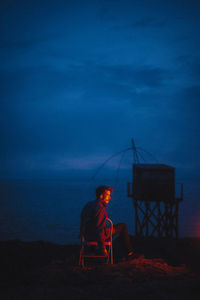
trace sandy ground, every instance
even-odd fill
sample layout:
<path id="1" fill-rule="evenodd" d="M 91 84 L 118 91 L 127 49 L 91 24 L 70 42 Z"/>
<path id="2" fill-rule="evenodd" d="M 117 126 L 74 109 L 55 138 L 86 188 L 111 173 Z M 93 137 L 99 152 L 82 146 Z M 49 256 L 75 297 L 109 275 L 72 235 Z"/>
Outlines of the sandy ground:
<path id="1" fill-rule="evenodd" d="M 32 299 L 36 300 L 45 299 L 53 300 L 66 299 L 151 299 L 200 299 L 200 239 L 160 240 L 143 240 L 133 239 L 133 243 L 137 252 L 141 256 L 128 262 L 124 260 L 122 247 L 118 239 L 114 243 L 114 265 L 105 265 L 98 261 L 91 263 L 84 269 L 78 266 L 78 259 L 80 247 L 77 245 L 58 245 L 41 241 L 33 242 L 11 241 L 0 242 L 0 249 L 1 253 L 0 268 L 1 277 L 0 286 L 1 290 L 0 299 L 5 300 Z"/>

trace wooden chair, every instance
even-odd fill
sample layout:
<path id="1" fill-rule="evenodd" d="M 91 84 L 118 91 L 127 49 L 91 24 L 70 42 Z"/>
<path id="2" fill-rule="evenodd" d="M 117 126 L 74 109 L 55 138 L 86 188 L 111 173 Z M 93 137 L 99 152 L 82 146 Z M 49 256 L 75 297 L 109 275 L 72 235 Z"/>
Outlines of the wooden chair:
<path id="1" fill-rule="evenodd" d="M 87 249 L 88 247 L 93 246 L 98 246 L 98 242 L 96 241 L 87 241 L 84 235 L 84 233 L 81 237 L 81 247 L 79 259 L 79 266 L 85 267 L 85 258 L 100 258 L 105 259 L 107 264 L 110 262 L 110 264 L 113 264 L 113 255 L 112 238 L 113 228 L 113 224 L 111 220 L 107 218 L 106 221 L 108 221 L 110 224 L 110 235 L 108 239 L 107 241 L 106 239 L 105 245 L 107 249 L 107 254 L 106 256 L 102 255 L 97 254 L 99 253 L 92 252 L 88 252 Z"/>

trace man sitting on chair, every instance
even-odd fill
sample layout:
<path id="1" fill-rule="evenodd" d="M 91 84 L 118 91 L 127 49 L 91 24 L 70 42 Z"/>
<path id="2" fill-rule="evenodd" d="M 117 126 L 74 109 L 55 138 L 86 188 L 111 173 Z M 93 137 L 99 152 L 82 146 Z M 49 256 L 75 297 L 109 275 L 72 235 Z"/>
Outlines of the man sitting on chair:
<path id="1" fill-rule="evenodd" d="M 106 208 L 110 202 L 111 196 L 112 191 L 113 193 L 113 188 L 106 186 L 99 186 L 96 190 L 96 200 L 87 203 L 82 210 L 81 217 L 80 234 L 85 236 L 87 240 L 94 240 L 98 242 L 99 251 L 101 255 L 107 255 L 107 250 L 105 244 L 106 239 L 109 237 L 110 231 L 110 227 L 106 227 L 106 223 L 107 213 Z M 128 232 L 127 228 L 125 223 L 119 223 L 113 226 L 113 235 L 120 234 L 120 236 L 126 249 L 127 254 L 127 258 L 129 259 L 133 258 L 133 251 Z"/>

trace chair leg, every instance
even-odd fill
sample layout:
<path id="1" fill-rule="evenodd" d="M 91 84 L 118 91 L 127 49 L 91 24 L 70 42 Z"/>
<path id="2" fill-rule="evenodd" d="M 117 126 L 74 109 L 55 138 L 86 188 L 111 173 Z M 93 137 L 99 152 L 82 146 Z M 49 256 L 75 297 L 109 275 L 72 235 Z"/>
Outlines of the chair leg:
<path id="1" fill-rule="evenodd" d="M 112 265 L 113 263 L 113 249 L 111 244 L 110 255 L 110 261 Z"/>
<path id="2" fill-rule="evenodd" d="M 85 257 L 82 257 L 81 266 L 83 269 L 85 267 L 84 258 Z"/>
<path id="3" fill-rule="evenodd" d="M 84 257 L 81 255 L 79 259 L 79 266 L 83 268 L 84 268 Z"/>
<path id="4" fill-rule="evenodd" d="M 82 256 L 84 248 L 83 247 L 82 245 L 80 252 L 79 260 L 79 264 L 77 265 L 82 266 L 83 256 Z"/>
<path id="5" fill-rule="evenodd" d="M 106 263 L 109 264 L 110 261 L 110 264 L 113 264 L 113 250 L 112 245 L 109 245 L 108 250 L 108 254 L 106 259 Z M 83 268 L 85 267 L 85 262 L 84 260 L 85 258 L 83 254 L 84 250 L 84 246 L 82 246 L 80 250 L 79 263 L 77 264 Z"/>
<path id="6" fill-rule="evenodd" d="M 80 252 L 78 265 L 80 266 L 81 264 L 82 256 L 81 258 L 81 254 Z"/>
<path id="7" fill-rule="evenodd" d="M 110 261 L 111 263 L 111 245 L 109 245 L 108 252 L 107 260 L 107 264 L 109 264 Z"/>

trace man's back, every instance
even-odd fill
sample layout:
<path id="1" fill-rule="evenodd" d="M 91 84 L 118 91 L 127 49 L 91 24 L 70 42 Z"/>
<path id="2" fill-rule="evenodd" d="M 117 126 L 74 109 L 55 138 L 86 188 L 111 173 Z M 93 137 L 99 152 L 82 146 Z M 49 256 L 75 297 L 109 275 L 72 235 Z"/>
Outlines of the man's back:
<path id="1" fill-rule="evenodd" d="M 81 220 L 80 233 L 85 235 L 88 240 L 92 240 L 93 239 L 98 240 L 99 244 L 103 244 L 105 241 L 105 237 L 106 233 L 105 230 L 105 226 L 107 215 L 106 208 L 105 210 L 105 205 L 101 202 L 97 200 L 96 201 L 92 201 L 87 203 L 82 210 L 81 215 Z"/>

